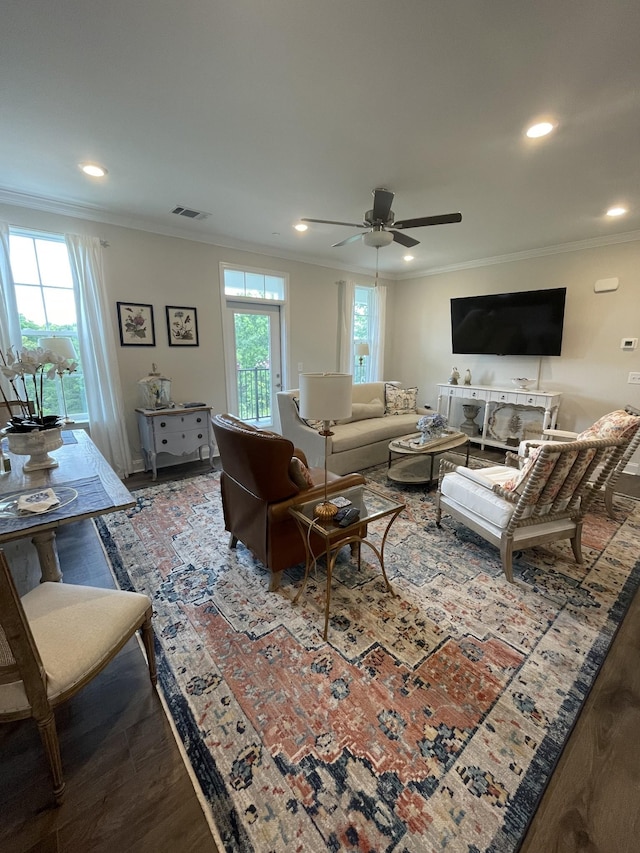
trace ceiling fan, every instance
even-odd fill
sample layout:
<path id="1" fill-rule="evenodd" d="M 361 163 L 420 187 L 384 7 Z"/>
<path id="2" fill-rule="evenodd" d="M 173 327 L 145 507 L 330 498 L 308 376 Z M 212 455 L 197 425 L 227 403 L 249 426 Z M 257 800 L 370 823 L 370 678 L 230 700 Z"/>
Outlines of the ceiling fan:
<path id="1" fill-rule="evenodd" d="M 356 228 L 364 227 L 369 230 L 360 232 L 332 245 L 337 248 L 360 239 L 367 245 L 378 249 L 395 241 L 406 247 L 411 247 L 418 245 L 420 241 L 402 233 L 403 229 L 443 224 L 458 223 L 462 221 L 462 216 L 459 212 L 455 213 L 423 217 L 398 221 L 394 221 L 394 213 L 391 208 L 395 194 L 384 188 L 377 188 L 372 191 L 374 199 L 373 208 L 365 213 L 362 224 L 307 218 L 302 218 L 301 222 L 306 222 L 338 225 Z"/>

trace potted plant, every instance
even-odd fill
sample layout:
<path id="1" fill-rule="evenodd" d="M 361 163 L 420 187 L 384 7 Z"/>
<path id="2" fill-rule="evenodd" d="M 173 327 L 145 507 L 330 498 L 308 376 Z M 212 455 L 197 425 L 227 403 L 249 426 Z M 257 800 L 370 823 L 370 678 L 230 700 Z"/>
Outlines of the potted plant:
<path id="1" fill-rule="evenodd" d="M 22 469 L 27 472 L 40 469 L 56 467 L 59 463 L 47 453 L 62 446 L 61 427 L 63 420 L 59 415 L 44 415 L 44 379 L 54 379 L 56 374 L 76 370 L 76 363 L 63 358 L 52 351 L 41 348 L 23 349 L 16 356 L 11 346 L 6 352 L 0 351 L 0 371 L 7 380 L 14 394 L 14 399 L 10 401 L 1 385 L 2 396 L 9 412 L 17 405 L 22 413 L 10 417 L 7 427 L 3 431 L 7 438 L 9 448 L 14 454 L 31 456 Z"/>

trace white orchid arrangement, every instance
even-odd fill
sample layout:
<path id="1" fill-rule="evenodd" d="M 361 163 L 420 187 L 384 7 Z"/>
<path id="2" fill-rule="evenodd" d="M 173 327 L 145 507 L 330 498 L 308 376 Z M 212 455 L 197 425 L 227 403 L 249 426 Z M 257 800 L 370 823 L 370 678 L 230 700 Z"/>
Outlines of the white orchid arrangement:
<path id="1" fill-rule="evenodd" d="M 43 405 L 44 379 L 54 379 L 56 374 L 71 373 L 77 369 L 77 363 L 64 358 L 50 350 L 40 348 L 24 348 L 16 355 L 12 346 L 6 352 L 0 351 L 0 371 L 8 381 L 14 394 L 13 402 L 19 402 L 22 415 L 19 419 L 25 427 L 38 428 L 57 425 L 58 416 L 44 416 Z M 5 403 L 10 403 L 1 384 L 0 389 Z M 31 413 L 31 402 L 34 406 L 35 414 Z"/>

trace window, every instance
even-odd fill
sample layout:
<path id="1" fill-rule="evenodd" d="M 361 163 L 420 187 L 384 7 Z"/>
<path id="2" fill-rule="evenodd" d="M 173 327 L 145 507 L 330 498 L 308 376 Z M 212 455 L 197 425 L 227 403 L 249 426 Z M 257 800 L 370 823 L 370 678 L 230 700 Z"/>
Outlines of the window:
<path id="1" fill-rule="evenodd" d="M 275 301 L 283 301 L 285 297 L 285 277 L 256 271 L 246 270 L 224 266 L 223 270 L 224 282 L 224 293 L 226 297 L 245 297 L 252 300 L 261 299 Z"/>
<path id="2" fill-rule="evenodd" d="M 354 343 L 364 342 L 369 343 L 370 349 L 373 335 L 371 326 L 372 310 L 371 300 L 372 294 L 371 288 L 356 286 L 354 300 L 353 325 L 353 337 Z M 359 357 L 355 351 L 356 347 L 354 345 L 354 362 L 352 366 L 354 381 L 359 382 L 370 381 L 370 374 L 369 370 L 370 358 L 366 357 Z"/>
<path id="3" fill-rule="evenodd" d="M 88 420 L 87 407 L 78 341 L 75 299 L 70 265 L 65 241 L 61 235 L 46 235 L 14 229 L 10 230 L 10 260 L 22 339 L 22 348 L 38 348 L 40 338 L 55 336 L 69 338 L 77 355 L 78 370 L 71 374 L 64 374 L 62 378 L 45 379 L 45 387 L 43 395 L 45 414 L 62 414 L 66 410 L 72 420 Z"/>

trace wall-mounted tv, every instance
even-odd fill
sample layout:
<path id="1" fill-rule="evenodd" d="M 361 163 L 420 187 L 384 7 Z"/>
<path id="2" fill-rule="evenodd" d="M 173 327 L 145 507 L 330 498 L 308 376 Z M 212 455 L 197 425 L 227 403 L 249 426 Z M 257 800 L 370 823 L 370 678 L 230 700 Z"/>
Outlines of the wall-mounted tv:
<path id="1" fill-rule="evenodd" d="M 561 355 L 566 287 L 540 290 L 451 298 L 452 353 L 477 354 L 549 356 Z"/>

